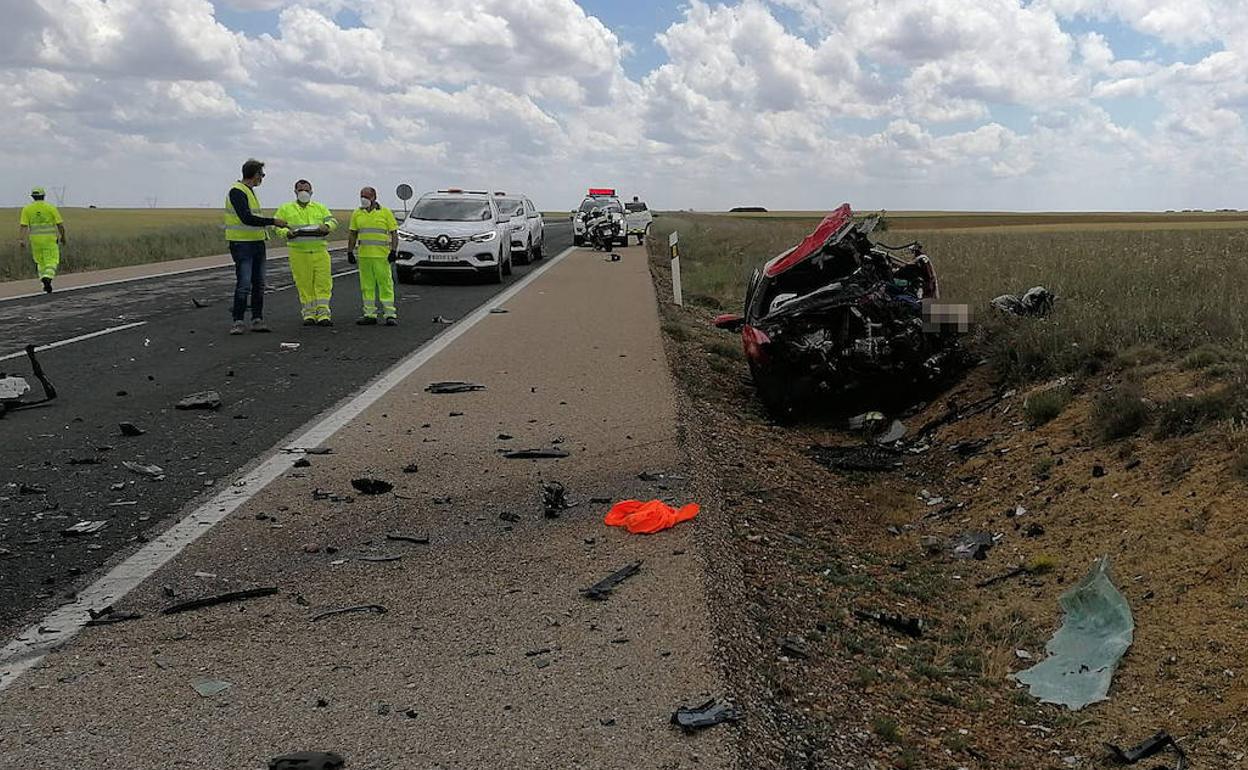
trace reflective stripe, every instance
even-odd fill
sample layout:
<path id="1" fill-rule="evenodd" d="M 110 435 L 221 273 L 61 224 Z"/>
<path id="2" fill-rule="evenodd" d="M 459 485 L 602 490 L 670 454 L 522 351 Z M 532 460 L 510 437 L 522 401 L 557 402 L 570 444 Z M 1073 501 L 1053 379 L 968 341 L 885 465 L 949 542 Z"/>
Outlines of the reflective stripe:
<path id="1" fill-rule="evenodd" d="M 391 231 L 384 228 L 360 228 L 357 232 L 361 234 L 367 233 L 388 235 Z"/>
<path id="2" fill-rule="evenodd" d="M 30 225 L 28 231 L 32 234 L 57 233 L 57 225 Z"/>
<path id="3" fill-rule="evenodd" d="M 367 239 L 357 239 L 357 245 L 362 246 L 377 246 L 384 247 L 388 249 L 391 241 Z"/>

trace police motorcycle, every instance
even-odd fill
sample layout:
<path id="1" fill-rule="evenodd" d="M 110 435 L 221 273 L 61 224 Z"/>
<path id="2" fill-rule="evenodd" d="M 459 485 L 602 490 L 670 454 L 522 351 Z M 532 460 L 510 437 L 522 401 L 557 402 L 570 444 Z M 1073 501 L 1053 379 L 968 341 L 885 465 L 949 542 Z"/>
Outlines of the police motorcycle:
<path id="1" fill-rule="evenodd" d="M 612 217 L 606 209 L 600 207 L 596 207 L 581 215 L 585 225 L 585 236 L 594 250 L 610 251 L 612 246 L 621 236 L 619 223 Z"/>

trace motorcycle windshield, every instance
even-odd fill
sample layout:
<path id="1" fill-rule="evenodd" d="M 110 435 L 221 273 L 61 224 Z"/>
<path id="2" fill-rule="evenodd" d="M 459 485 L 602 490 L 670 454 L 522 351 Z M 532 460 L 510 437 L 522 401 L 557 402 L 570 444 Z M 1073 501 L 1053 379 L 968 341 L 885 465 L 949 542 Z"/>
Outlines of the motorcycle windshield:
<path id="1" fill-rule="evenodd" d="M 853 223 L 853 213 L 849 204 L 845 203 L 825 217 L 811 234 L 794 247 L 769 261 L 764 269 L 765 275 L 770 278 L 778 276 L 818 254 L 827 244 L 842 235 Z"/>

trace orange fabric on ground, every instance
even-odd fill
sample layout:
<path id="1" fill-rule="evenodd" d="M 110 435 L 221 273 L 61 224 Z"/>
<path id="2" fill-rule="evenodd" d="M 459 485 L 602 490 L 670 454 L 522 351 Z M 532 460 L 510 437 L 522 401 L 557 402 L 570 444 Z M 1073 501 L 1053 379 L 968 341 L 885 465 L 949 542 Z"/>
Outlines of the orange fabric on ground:
<path id="1" fill-rule="evenodd" d="M 636 500 L 626 500 L 615 504 L 608 513 L 604 521 L 608 526 L 623 526 L 631 533 L 654 533 L 671 527 L 680 522 L 694 518 L 700 512 L 700 506 L 695 503 L 688 504 L 677 510 L 659 500 L 653 500 L 644 503 Z"/>

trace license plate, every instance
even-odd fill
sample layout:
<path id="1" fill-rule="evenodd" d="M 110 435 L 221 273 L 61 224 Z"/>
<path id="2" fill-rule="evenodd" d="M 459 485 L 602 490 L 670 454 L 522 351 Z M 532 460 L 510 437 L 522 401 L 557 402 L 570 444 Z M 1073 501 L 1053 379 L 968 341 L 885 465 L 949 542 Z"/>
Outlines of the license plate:
<path id="1" fill-rule="evenodd" d="M 453 262 L 458 261 L 457 256 L 450 254 L 429 254 L 428 259 L 433 262 Z"/>

